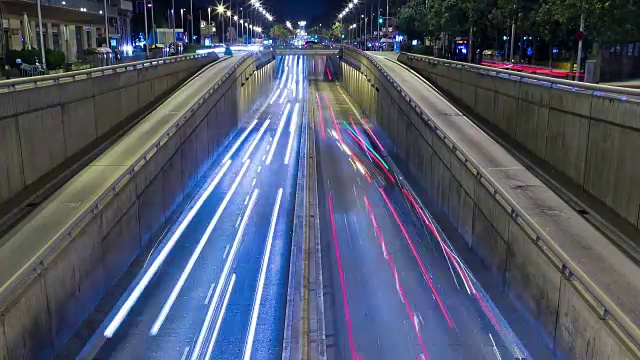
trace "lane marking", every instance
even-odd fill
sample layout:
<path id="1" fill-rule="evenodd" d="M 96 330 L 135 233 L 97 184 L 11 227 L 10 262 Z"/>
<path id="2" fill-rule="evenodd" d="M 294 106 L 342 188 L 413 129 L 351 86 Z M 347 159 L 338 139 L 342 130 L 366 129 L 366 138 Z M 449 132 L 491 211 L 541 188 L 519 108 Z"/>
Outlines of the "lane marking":
<path id="1" fill-rule="evenodd" d="M 273 157 L 280 136 L 284 127 L 291 105 L 292 104 L 288 103 L 283 114 L 281 118 L 280 123 L 278 126 L 276 134 L 274 138 L 273 146 L 270 151 L 266 161 L 267 166 L 271 161 Z"/>
<path id="2" fill-rule="evenodd" d="M 256 118 L 250 125 L 243 133 L 240 138 L 236 142 L 227 154 L 223 159 L 223 163 L 224 162 L 230 159 L 230 158 L 240 145 L 242 142 L 257 123 L 257 119 Z"/>
<path id="3" fill-rule="evenodd" d="M 250 194 L 248 195 L 247 195 L 245 199 L 244 204 L 245 205 L 247 204 L 250 198 Z"/>
<path id="4" fill-rule="evenodd" d="M 262 166 L 260 165 L 257 170 L 258 174 L 261 170 Z"/>
<path id="5" fill-rule="evenodd" d="M 207 305 L 208 304 L 214 288 L 215 284 L 215 283 L 216 282 L 212 283 L 208 292 L 207 296 L 205 300 L 205 305 Z"/>
<path id="6" fill-rule="evenodd" d="M 270 115 L 266 120 L 263 125 L 260 129 L 256 137 L 253 141 L 245 154 L 242 161 L 246 161 L 257 144 L 260 140 L 261 137 L 264 133 L 270 121 Z"/>
<path id="7" fill-rule="evenodd" d="M 210 305 L 195 345 L 191 359 L 194 360 L 198 359 L 203 345 L 204 339 L 211 324 L 216 306 L 218 302 L 226 279 L 229 273 L 242 236 L 249 216 L 254 206 L 259 190 L 255 189 L 246 212 L 243 220 L 234 240 L 231 250 L 219 279 L 214 295 L 213 299 Z M 234 275 L 232 279 L 235 279 L 235 273 Z"/>
<path id="8" fill-rule="evenodd" d="M 243 177 L 251 161 L 247 161 L 244 165 L 229 191 L 218 208 L 192 255 L 184 269 L 178 281 L 174 287 L 152 327 L 149 334 L 153 336 L 157 334 L 183 286 L 195 263 L 207 242 L 212 232 L 228 203 Z"/>
<path id="9" fill-rule="evenodd" d="M 223 255 L 223 259 L 226 259 L 230 246 L 227 244 L 225 248 L 225 250 Z"/>
<path id="10" fill-rule="evenodd" d="M 252 182 L 252 187 L 256 185 L 255 184 L 257 180 L 257 178 L 254 178 Z"/>
<path id="11" fill-rule="evenodd" d="M 291 154 L 292 146 L 294 138 L 295 133 L 296 135 L 295 127 L 297 120 L 298 113 L 299 107 L 299 103 L 296 103 L 294 107 L 294 108 L 290 125 L 290 134 L 287 148 L 284 162 L 286 166 L 289 162 L 289 161 Z"/>
<path id="12" fill-rule="evenodd" d="M 114 317 L 112 321 L 103 334 L 107 338 L 111 338 L 117 329 L 123 321 L 135 303 L 156 273 L 184 231 L 210 194 L 214 189 L 228 169 L 232 161 L 228 160 L 203 193 L 171 236 L 167 243 L 158 256 L 152 263 L 123 305 Z"/>
<path id="13" fill-rule="evenodd" d="M 184 350 L 181 359 L 182 360 L 186 359 L 190 347 L 188 345 Z"/>
<path id="14" fill-rule="evenodd" d="M 489 333 L 490 338 L 493 345 L 493 349 L 496 356 L 498 360 L 502 360 L 501 357 L 501 356 L 498 350 L 494 340 L 491 334 Z"/>
<path id="15" fill-rule="evenodd" d="M 226 313 L 226 310 L 228 303 L 234 284 L 235 284 L 236 274 L 234 273 L 231 278 L 230 284 L 227 290 L 218 319 L 216 323 L 212 337 L 210 341 L 205 359 L 210 359 L 213 348 L 219 332 L 220 327 Z M 192 360 L 196 358 L 193 355 Z"/>
<path id="16" fill-rule="evenodd" d="M 275 204 L 272 213 L 271 222 L 268 235 L 268 238 L 264 253 L 259 277 L 258 286 L 256 290 L 256 297 L 253 306 L 250 325 L 245 347 L 244 356 L 244 360 L 250 360 L 257 321 L 261 302 L 268 264 L 270 256 L 274 232 L 277 221 L 278 215 L 283 189 L 281 187 L 278 191 Z"/>

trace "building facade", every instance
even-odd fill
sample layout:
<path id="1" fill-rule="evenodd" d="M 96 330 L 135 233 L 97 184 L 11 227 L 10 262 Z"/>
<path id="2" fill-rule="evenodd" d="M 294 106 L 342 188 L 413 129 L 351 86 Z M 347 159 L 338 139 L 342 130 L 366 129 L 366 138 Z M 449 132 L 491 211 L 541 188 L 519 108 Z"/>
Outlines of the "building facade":
<path id="1" fill-rule="evenodd" d="M 4 51 L 28 48 L 40 48 L 40 31 L 42 31 L 44 46 L 51 49 L 63 51 L 68 61 L 77 60 L 82 54 L 84 49 L 109 46 L 113 48 L 121 48 L 131 45 L 131 30 L 132 2 L 124 0 L 41 0 L 42 29 L 39 24 L 36 0 L 0 0 L 3 35 L 0 40 L 4 42 Z M 107 36 L 106 26 L 108 26 L 108 40 Z M 105 8 L 107 15 L 105 19 Z"/>

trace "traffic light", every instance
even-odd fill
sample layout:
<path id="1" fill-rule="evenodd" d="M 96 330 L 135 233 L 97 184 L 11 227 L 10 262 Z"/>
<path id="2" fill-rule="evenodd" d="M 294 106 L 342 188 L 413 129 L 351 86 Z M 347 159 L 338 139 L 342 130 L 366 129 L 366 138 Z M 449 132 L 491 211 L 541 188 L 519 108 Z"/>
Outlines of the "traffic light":
<path id="1" fill-rule="evenodd" d="M 383 22 L 383 18 L 381 17 L 379 17 L 378 21 L 381 25 Z"/>
<path id="2" fill-rule="evenodd" d="M 344 39 L 345 37 L 345 35 L 343 34 L 341 34 L 341 38 Z"/>

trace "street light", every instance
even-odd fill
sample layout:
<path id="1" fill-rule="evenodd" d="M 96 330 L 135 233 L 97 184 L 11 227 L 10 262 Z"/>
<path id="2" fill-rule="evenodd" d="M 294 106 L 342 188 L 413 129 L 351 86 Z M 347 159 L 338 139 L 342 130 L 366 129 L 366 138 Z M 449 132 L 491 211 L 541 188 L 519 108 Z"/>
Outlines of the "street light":
<path id="1" fill-rule="evenodd" d="M 222 44 L 224 45 L 225 38 L 224 21 L 225 8 L 222 4 L 218 4 L 216 8 L 216 12 L 218 13 L 220 19 L 220 15 L 222 15 Z"/>

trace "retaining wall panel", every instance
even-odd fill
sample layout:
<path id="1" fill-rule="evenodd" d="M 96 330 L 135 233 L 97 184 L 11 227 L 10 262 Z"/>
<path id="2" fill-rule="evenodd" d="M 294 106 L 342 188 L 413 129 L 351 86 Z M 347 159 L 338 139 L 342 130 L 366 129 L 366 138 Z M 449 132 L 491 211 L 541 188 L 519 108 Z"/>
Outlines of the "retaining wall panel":
<path id="1" fill-rule="evenodd" d="M 12 306 L 7 309 L 3 316 L 8 358 L 11 359 L 31 359 L 36 360 L 53 358 L 52 325 L 47 300 L 47 293 L 43 277 L 38 276 L 23 290 L 23 294 Z M 46 311 L 39 311 L 34 314 L 32 309 L 46 309 Z"/>
<path id="2" fill-rule="evenodd" d="M 569 91 L 552 88 L 550 88 L 550 98 L 551 108 L 587 117 L 589 117 L 591 112 L 591 95 L 573 91 Z"/>
<path id="3" fill-rule="evenodd" d="M 585 164 L 587 157 L 587 153 L 590 129 L 590 122 L 588 119 L 572 115 L 551 110 L 547 130 L 546 150 L 544 159 L 550 164 L 577 183 L 582 184 L 584 178 Z"/>
<path id="4" fill-rule="evenodd" d="M 24 178 L 23 165 L 21 159 L 21 153 L 20 140 L 18 128 L 17 117 L 15 118 L 9 118 L 0 120 L 0 204 L 11 197 L 24 187 Z"/>
<path id="5" fill-rule="evenodd" d="M 489 220 L 483 213 L 475 202 L 474 207 L 472 234 L 472 248 L 479 256 L 481 260 L 498 280 L 498 284 L 501 286 L 505 271 L 506 265 L 506 244 L 493 227 Z"/>
<path id="6" fill-rule="evenodd" d="M 494 112 L 496 117 L 494 121 L 497 126 L 512 137 L 516 137 L 517 130 L 519 127 L 518 123 L 522 117 L 518 110 L 518 100 L 514 98 L 499 94 L 495 94 Z"/>
<path id="7" fill-rule="evenodd" d="M 638 216 L 638 207 L 640 203 L 640 169 L 637 156 L 640 152 L 640 132 L 632 132 L 623 128 L 615 127 L 607 123 L 592 121 L 589 133 L 589 141 L 584 181 L 584 188 L 604 201 L 613 209 L 630 222 L 636 223 Z"/>
<path id="8" fill-rule="evenodd" d="M 60 99 L 61 103 L 67 103 L 94 96 L 96 91 L 94 85 L 95 79 L 84 79 L 68 82 L 63 82 L 56 85 L 55 86 L 60 94 Z M 103 89 L 102 84 L 111 75 L 100 77 L 100 84 L 97 84 L 95 87 L 102 90 Z"/>
<path id="9" fill-rule="evenodd" d="M 3 317 L 0 317 L 0 360 L 9 360 L 6 346 L 7 344 L 5 336 L 4 327 L 4 321 Z"/>
<path id="10" fill-rule="evenodd" d="M 104 238 L 120 220 L 125 213 L 137 199 L 136 182 L 131 179 L 121 188 L 117 192 L 100 210 L 100 238 Z"/>
<path id="11" fill-rule="evenodd" d="M 561 275 L 559 268 L 553 266 L 551 261 L 529 237 L 517 223 L 511 222 L 509 228 L 507 255 L 506 284 L 507 289 L 514 302 L 521 305 L 541 325 L 545 332 L 552 337 L 555 333 Z"/>
<path id="12" fill-rule="evenodd" d="M 607 321 L 603 321 L 587 299 L 580 285 L 562 278 L 560 289 L 559 309 L 555 341 L 556 350 L 570 358 L 583 359 L 605 359 L 628 360 L 640 358 L 640 354 L 629 349 L 620 339 Z"/>
<path id="13" fill-rule="evenodd" d="M 100 260 L 102 256 L 99 218 L 93 218 L 60 253 L 56 255 L 56 259 L 49 265 L 47 271 L 43 274 L 46 286 L 49 309 L 52 317 L 51 321 L 54 338 L 54 351 L 58 352 L 63 349 L 67 341 L 93 308 L 90 304 L 95 304 L 104 296 L 105 290 L 102 269 L 100 265 Z"/>
<path id="14" fill-rule="evenodd" d="M 144 247 L 151 238 L 154 233 L 165 220 L 165 212 L 163 206 L 163 201 L 164 195 L 161 195 L 163 190 L 163 176 L 157 175 L 142 193 L 139 198 L 139 209 L 138 207 L 140 226 L 141 246 Z"/>
<path id="15" fill-rule="evenodd" d="M 517 131 L 509 134 L 530 151 L 540 158 L 544 158 L 548 135 L 547 130 L 549 122 L 554 122 L 550 118 L 548 109 L 538 107 L 530 103 L 523 101 L 519 101 L 517 107 L 517 111 L 514 112 L 515 116 L 512 115 L 512 121 L 517 124 Z"/>
<path id="16" fill-rule="evenodd" d="M 103 256 L 101 262 L 103 269 L 105 287 L 108 289 L 117 281 L 124 271 L 138 254 L 141 248 L 141 243 L 138 212 L 138 202 L 134 202 L 130 208 L 126 211 L 121 219 L 101 241 L 102 252 Z"/>
<path id="17" fill-rule="evenodd" d="M 18 121 L 24 170 L 25 184 L 29 184 L 33 182 L 60 163 L 65 159 L 65 148 L 61 107 L 54 107 L 45 110 L 29 113 L 18 116 Z"/>
<path id="18" fill-rule="evenodd" d="M 120 104 L 120 95 L 118 90 L 110 92 L 107 92 L 97 96 L 94 99 L 94 108 L 96 132 L 97 136 L 99 136 L 103 134 L 113 127 L 119 120 L 123 118 L 125 111 Z"/>
<path id="19" fill-rule="evenodd" d="M 163 207 L 165 210 L 165 216 L 168 217 L 173 210 L 179 203 L 182 199 L 184 186 L 183 182 L 182 165 L 181 159 L 182 155 L 182 151 L 178 150 L 170 159 L 168 163 L 162 169 L 163 183 L 162 198 L 164 199 L 163 203 Z"/>
<path id="20" fill-rule="evenodd" d="M 62 105 L 62 115 L 65 145 L 65 152 L 67 157 L 71 156 L 88 144 L 96 138 L 96 130 L 94 106 L 93 98 L 87 98 L 75 102 L 67 103 Z"/>
<path id="21" fill-rule="evenodd" d="M 41 87 L 36 87 L 19 91 L 15 93 L 16 105 L 16 113 L 20 114 L 37 110 L 41 110 L 46 108 L 60 105 L 60 90 L 55 86 L 43 86 Z"/>

